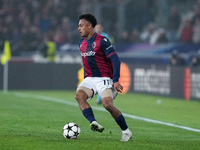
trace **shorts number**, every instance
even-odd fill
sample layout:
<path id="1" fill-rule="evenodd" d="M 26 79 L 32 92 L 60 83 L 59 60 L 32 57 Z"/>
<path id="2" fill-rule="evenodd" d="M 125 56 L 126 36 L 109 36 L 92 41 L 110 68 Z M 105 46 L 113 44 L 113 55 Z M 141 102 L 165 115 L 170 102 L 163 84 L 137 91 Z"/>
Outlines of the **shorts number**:
<path id="1" fill-rule="evenodd" d="M 108 80 L 104 80 L 104 85 L 107 85 L 105 84 L 109 85 L 110 83 L 110 81 Z"/>

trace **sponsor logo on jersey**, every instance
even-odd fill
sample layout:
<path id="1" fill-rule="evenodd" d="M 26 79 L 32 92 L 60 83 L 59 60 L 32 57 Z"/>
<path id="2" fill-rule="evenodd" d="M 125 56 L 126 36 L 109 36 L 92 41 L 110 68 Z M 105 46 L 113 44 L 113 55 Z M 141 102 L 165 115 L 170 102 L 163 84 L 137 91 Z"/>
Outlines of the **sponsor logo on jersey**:
<path id="1" fill-rule="evenodd" d="M 87 56 L 94 56 L 96 52 L 92 51 L 88 51 L 90 52 L 82 53 L 81 51 L 81 55 L 85 58 Z"/>

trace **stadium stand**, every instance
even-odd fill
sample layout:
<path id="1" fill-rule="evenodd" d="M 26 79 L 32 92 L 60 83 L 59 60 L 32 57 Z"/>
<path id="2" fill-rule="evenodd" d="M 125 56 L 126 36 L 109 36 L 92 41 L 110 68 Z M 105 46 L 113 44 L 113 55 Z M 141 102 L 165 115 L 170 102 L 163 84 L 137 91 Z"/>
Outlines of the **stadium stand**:
<path id="1" fill-rule="evenodd" d="M 75 1 L 71 0 L 66 1 L 62 0 L 51 0 L 47 1 L 41 0 L 29 0 L 25 1 L 5 0 L 0 0 L 0 53 L 3 53 L 3 45 L 5 40 L 9 40 L 11 46 L 12 56 L 31 56 L 37 52 L 38 52 L 38 47 L 46 36 L 57 44 L 59 56 L 64 54 L 74 56 L 78 54 L 76 45 L 80 38 L 80 37 L 77 31 L 77 19 L 80 13 L 87 11 L 90 11 L 96 14 L 97 11 L 91 8 L 98 8 L 103 10 L 100 19 L 101 22 L 105 22 L 105 31 L 115 39 L 114 44 L 119 52 L 121 57 L 128 60 L 138 60 L 135 62 L 160 63 L 166 64 L 169 60 L 167 59 L 172 51 L 176 48 L 189 61 L 193 54 L 200 49 L 199 45 L 200 41 L 199 33 L 200 11 L 200 0 L 194 0 L 189 1 L 185 0 L 171 0 L 165 1 L 166 6 L 159 0 L 148 0 L 148 2 L 142 0 L 138 2 L 132 1 L 126 1 L 126 6 L 124 0 L 118 0 L 117 2 L 114 0 L 79 0 Z M 123 16 L 117 16 L 117 11 L 119 4 L 125 5 L 125 15 L 127 19 L 125 21 L 123 30 L 121 36 L 117 30 L 117 18 Z M 154 24 L 152 33 L 146 40 L 141 38 L 146 29 Z M 188 20 L 191 24 L 190 29 L 187 28 Z M 191 34 L 189 39 L 187 39 L 189 33 Z M 166 18 L 166 20 L 159 21 L 163 18 Z M 144 60 L 140 61 L 142 57 Z M 195 30 L 195 32 L 190 31 Z M 151 40 L 147 39 L 152 38 Z"/>

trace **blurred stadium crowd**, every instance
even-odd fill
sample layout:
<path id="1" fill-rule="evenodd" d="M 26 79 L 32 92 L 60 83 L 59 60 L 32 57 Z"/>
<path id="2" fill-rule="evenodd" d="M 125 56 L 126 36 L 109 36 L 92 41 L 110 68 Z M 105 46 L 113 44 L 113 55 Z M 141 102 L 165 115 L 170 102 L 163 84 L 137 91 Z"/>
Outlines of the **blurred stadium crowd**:
<path id="1" fill-rule="evenodd" d="M 98 3 L 111 4 L 119 5 L 126 0 L 51 0 L 0 0 L 0 51 L 4 50 L 3 49 L 4 40 L 9 40 L 12 48 L 12 55 L 16 56 L 20 54 L 20 51 L 35 51 L 45 38 L 46 39 L 53 41 L 59 46 L 65 43 L 76 43 L 79 41 L 80 37 L 77 31 L 77 21 L 80 14 L 86 10 L 90 11 L 91 7 Z M 126 20 L 125 27 L 120 36 L 116 31 L 117 27 L 116 20 L 109 20 L 107 13 L 116 17 L 116 13 L 111 10 L 104 11 L 104 15 L 102 15 L 101 22 L 106 24 L 104 26 L 104 31 L 108 33 L 113 40 L 113 42 L 130 44 L 131 43 L 145 42 L 150 44 L 174 42 L 193 43 L 200 43 L 200 0 L 191 1 L 192 5 L 191 9 L 188 9 L 183 12 L 180 12 L 176 4 L 171 4 L 167 13 L 166 18 L 167 22 L 161 26 L 158 23 L 158 14 L 160 14 L 160 9 L 158 4 L 159 0 L 138 1 L 132 0 L 126 8 Z M 185 0 L 182 1 L 184 4 Z"/>

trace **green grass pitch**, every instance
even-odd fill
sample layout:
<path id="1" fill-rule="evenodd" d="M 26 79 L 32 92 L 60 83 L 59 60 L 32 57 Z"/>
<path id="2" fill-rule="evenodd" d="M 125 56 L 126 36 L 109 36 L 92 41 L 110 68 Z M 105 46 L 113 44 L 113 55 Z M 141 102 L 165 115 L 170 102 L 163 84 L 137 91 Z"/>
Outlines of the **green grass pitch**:
<path id="1" fill-rule="evenodd" d="M 133 134 L 133 138 L 128 142 L 120 142 L 121 136 L 121 131 L 109 113 L 105 111 L 102 105 L 96 104 L 96 96 L 89 103 L 94 109 L 94 113 L 98 122 L 106 128 L 103 133 L 92 132 L 89 127 L 89 123 L 83 116 L 74 98 L 75 91 L 10 91 L 4 94 L 1 90 L 0 95 L 0 149 L 3 150 L 64 150 L 64 149 L 71 150 L 114 150 L 112 149 L 121 150 L 195 150 L 200 149 L 200 102 L 194 101 L 187 101 L 165 97 L 131 93 L 125 95 L 119 94 L 117 98 L 114 101 L 115 106 L 119 108 L 124 114 L 133 115 L 140 118 L 133 118 L 125 116 L 128 125 Z M 75 122 L 81 127 L 81 133 L 78 139 L 74 140 L 65 139 L 62 134 L 62 129 L 65 124 L 71 122 Z M 153 123 L 152 121 L 148 122 L 143 120 L 139 117 L 164 122 L 164 124 Z M 189 129 L 196 129 L 195 131 L 187 130 Z M 184 129 L 179 127 L 184 127 Z"/>

